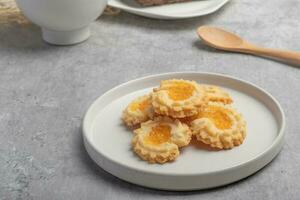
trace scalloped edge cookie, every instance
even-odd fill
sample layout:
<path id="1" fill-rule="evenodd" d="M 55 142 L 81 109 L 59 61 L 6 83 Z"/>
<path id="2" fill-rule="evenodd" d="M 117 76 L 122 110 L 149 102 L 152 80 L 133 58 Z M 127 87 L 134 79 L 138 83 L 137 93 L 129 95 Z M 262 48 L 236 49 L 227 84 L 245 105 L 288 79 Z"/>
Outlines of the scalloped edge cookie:
<path id="1" fill-rule="evenodd" d="M 206 93 L 205 94 L 206 98 L 208 102 L 221 102 L 219 103 L 229 104 L 233 103 L 233 101 L 232 97 L 229 95 L 230 94 L 221 88 L 217 86 L 211 85 L 202 84 L 199 86 L 204 88 Z"/>
<path id="2" fill-rule="evenodd" d="M 173 79 L 169 80 L 162 80 L 159 88 L 155 88 L 153 89 L 152 98 L 152 104 L 155 112 L 161 115 L 169 116 L 175 118 L 182 118 L 195 115 L 198 113 L 198 109 L 205 103 L 205 90 L 204 88 L 199 86 L 195 81 L 191 81 L 180 79 Z M 168 92 L 168 87 L 173 84 L 171 83 L 186 83 L 192 85 L 194 88 L 193 95 L 188 98 L 184 100 L 174 100 L 170 98 Z"/>
<path id="3" fill-rule="evenodd" d="M 215 148 L 222 149 L 230 149 L 234 147 L 242 144 L 246 136 L 246 123 L 241 114 L 240 114 L 234 109 L 231 106 L 220 103 L 214 103 L 210 102 L 207 106 L 211 106 L 220 107 L 226 110 L 227 115 L 231 120 L 231 124 L 230 128 L 223 129 L 219 129 L 214 123 L 211 119 L 203 117 L 195 120 L 191 122 L 191 129 L 193 133 L 196 137 L 196 139 Z"/>
<path id="4" fill-rule="evenodd" d="M 147 94 L 148 95 L 141 96 L 135 99 L 131 102 L 129 104 L 123 112 L 122 117 L 122 119 L 127 126 L 131 128 L 154 117 L 154 111 L 151 102 L 151 95 Z M 143 111 L 139 110 L 141 109 L 133 110 L 131 108 L 132 104 L 142 102 L 144 101 L 149 101 L 149 106 Z"/>
<path id="5" fill-rule="evenodd" d="M 163 164 L 163 163 L 175 160 L 180 154 L 179 149 L 181 147 L 186 146 L 190 143 L 191 139 L 192 133 L 188 126 L 182 123 L 178 120 L 174 120 L 167 117 L 157 117 L 159 118 L 142 123 L 140 128 L 134 131 L 135 134 L 132 140 L 132 148 L 137 155 L 143 160 L 147 161 L 150 163 L 158 163 Z M 165 124 L 171 126 L 171 134 L 170 139 L 166 142 L 161 143 L 156 145 L 145 142 L 146 138 L 152 130 L 152 128 L 160 124 Z"/>

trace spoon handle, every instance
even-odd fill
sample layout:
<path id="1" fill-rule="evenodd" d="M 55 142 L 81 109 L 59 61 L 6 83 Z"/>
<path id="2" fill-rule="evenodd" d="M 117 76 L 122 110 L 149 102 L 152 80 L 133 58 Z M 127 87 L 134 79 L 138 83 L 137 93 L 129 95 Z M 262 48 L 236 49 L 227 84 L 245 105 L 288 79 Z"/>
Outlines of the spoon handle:
<path id="1" fill-rule="evenodd" d="M 246 53 L 250 53 L 256 55 L 271 57 L 280 59 L 285 61 L 290 62 L 294 64 L 299 64 L 300 66 L 300 52 L 291 51 L 281 50 L 272 49 L 268 48 L 264 48 L 250 45 L 249 46 L 245 51 Z"/>

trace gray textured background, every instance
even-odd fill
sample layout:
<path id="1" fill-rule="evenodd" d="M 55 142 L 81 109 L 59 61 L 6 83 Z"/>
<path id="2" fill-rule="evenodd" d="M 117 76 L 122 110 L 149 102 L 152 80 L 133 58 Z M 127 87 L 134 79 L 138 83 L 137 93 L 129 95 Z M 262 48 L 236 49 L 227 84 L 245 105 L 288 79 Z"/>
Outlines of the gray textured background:
<path id="1" fill-rule="evenodd" d="M 218 52 L 202 45 L 195 34 L 196 27 L 205 24 L 217 25 L 233 30 L 251 41 L 272 47 L 300 50 L 300 0 L 272 0 L 268 1 L 254 0 L 233 0 L 217 13 L 205 17 L 178 21 L 162 21 L 148 19 L 124 13 L 118 16 L 104 16 L 92 25 L 92 37 L 86 42 L 76 46 L 64 47 L 51 46 L 42 42 L 39 29 L 33 26 L 26 27 L 18 26 L 0 26 L 0 199 L 172 199 L 300 199 L 300 119 L 299 115 L 300 77 L 300 69 L 276 62 L 250 56 Z M 131 79 L 156 73 L 187 70 L 217 72 L 236 76 L 254 83 L 264 88 L 276 97 L 282 105 L 287 116 L 286 142 L 283 150 L 273 162 L 257 174 L 237 183 L 221 188 L 203 191 L 182 193 L 157 191 L 143 188 L 122 181 L 103 171 L 90 160 L 83 147 L 80 126 L 83 114 L 94 99 L 110 88 Z"/>

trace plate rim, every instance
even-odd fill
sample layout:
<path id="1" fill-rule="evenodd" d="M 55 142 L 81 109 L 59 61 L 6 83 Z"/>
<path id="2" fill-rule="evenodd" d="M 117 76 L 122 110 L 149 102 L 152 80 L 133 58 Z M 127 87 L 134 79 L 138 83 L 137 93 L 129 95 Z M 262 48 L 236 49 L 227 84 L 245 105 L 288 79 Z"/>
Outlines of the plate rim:
<path id="1" fill-rule="evenodd" d="M 217 11 L 230 1 L 231 0 L 222 0 L 219 5 L 215 6 L 214 8 L 207 11 L 201 13 L 187 14 L 178 16 L 178 15 L 157 14 L 152 12 L 146 11 L 142 11 L 142 10 L 138 8 L 134 8 L 129 6 L 119 6 L 111 3 L 110 0 L 108 0 L 108 5 L 125 11 L 126 12 L 137 15 L 149 18 L 158 19 L 172 20 L 179 19 L 183 19 L 192 18 L 196 17 L 203 16 L 213 13 Z"/>
<path id="2" fill-rule="evenodd" d="M 85 143 L 86 149 L 88 144 L 100 155 L 104 158 L 116 165 L 124 167 L 127 169 L 149 174 L 157 175 L 170 176 L 182 177 L 202 175 L 215 175 L 219 173 L 223 173 L 240 168 L 261 158 L 273 149 L 277 147 L 283 140 L 284 136 L 284 132 L 286 124 L 286 119 L 285 114 L 280 104 L 275 97 L 274 97 L 268 92 L 262 88 L 252 83 L 230 75 L 210 72 L 183 71 L 181 72 L 172 72 L 162 73 L 145 76 L 127 81 L 118 85 L 113 87 L 114 88 L 109 89 L 97 98 L 92 103 L 87 110 L 82 121 L 82 132 Z M 137 168 L 132 167 L 116 161 L 98 151 L 98 150 L 91 141 L 90 137 L 87 136 L 87 130 L 86 119 L 89 113 L 92 109 L 97 103 L 102 98 L 112 92 L 127 85 L 138 81 L 142 81 L 144 79 L 149 79 L 161 76 L 170 76 L 181 75 L 179 74 L 186 75 L 193 74 L 208 75 L 228 78 L 232 80 L 240 82 L 245 83 L 261 91 L 267 95 L 275 104 L 279 111 L 280 112 L 281 124 L 277 121 L 277 124 L 281 125 L 278 130 L 278 134 L 274 140 L 271 145 L 269 145 L 266 149 L 255 156 L 253 158 L 232 167 L 228 167 L 224 169 L 209 172 L 201 173 L 164 173 L 149 171 Z M 93 160 L 95 159 L 90 155 Z M 279 152 L 274 155 L 276 156 Z M 101 168 L 103 167 L 98 164 Z M 272 157 L 271 161 L 274 159 Z"/>

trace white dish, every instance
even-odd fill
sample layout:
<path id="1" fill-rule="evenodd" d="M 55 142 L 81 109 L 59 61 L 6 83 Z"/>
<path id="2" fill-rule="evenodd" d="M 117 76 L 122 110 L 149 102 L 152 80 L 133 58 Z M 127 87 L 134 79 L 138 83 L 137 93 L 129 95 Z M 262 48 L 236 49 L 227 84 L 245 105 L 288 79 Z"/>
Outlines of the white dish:
<path id="1" fill-rule="evenodd" d="M 140 15 L 146 17 L 158 19 L 178 19 L 189 18 L 206 15 L 215 12 L 228 2 L 230 0 L 202 0 L 187 2 L 155 6 L 144 7 L 135 2 L 135 0 L 108 0 L 108 5 L 115 7 L 133 14 Z"/>
<path id="2" fill-rule="evenodd" d="M 228 184 L 246 177 L 256 172 L 270 162 L 279 152 L 282 147 L 285 123 L 285 119 L 283 111 L 277 101 L 269 94 L 262 89 L 250 83 L 231 77 L 219 74 L 188 72 L 182 73 L 172 73 L 150 76 L 131 81 L 114 88 L 104 94 L 95 101 L 88 110 L 83 121 L 83 133 L 84 143 L 88 153 L 95 162 L 106 171 L 126 181 L 152 188 L 171 190 L 191 190 L 209 188 Z M 149 164 L 141 160 L 131 151 L 131 144 L 132 134 L 122 123 L 120 118 L 122 111 L 128 103 L 136 97 L 149 92 L 154 87 L 158 86 L 160 81 L 172 78 L 178 78 L 194 80 L 200 83 L 212 84 L 221 86 L 227 89 L 235 100 L 234 105 L 243 115 L 247 121 L 248 127 L 247 137 L 242 145 L 231 150 L 217 151 L 210 151 L 189 146 L 181 150 L 181 154 L 175 162 L 169 163 L 163 165 L 155 164 Z"/>

